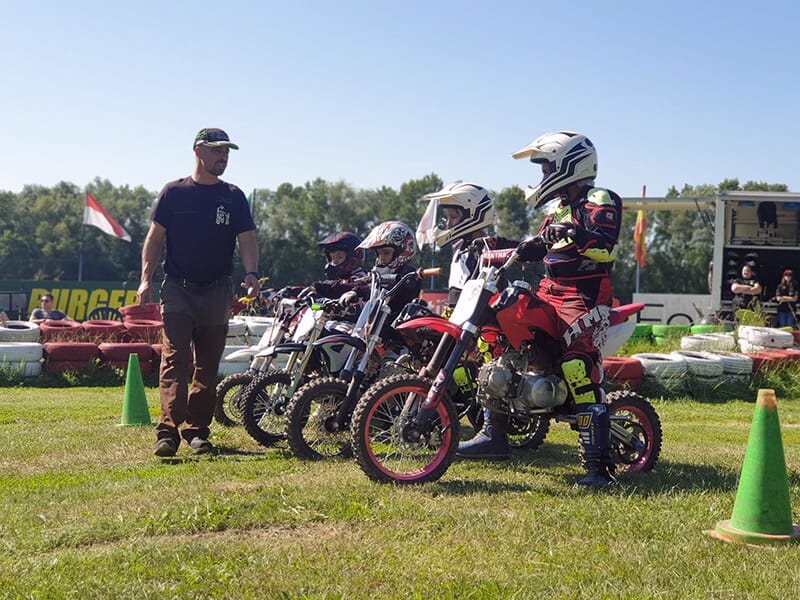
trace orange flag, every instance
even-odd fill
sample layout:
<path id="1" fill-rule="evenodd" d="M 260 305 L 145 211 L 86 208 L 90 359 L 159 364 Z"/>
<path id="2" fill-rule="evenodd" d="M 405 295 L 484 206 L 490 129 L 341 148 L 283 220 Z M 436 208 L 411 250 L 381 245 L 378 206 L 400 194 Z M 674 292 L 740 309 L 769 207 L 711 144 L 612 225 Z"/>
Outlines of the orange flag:
<path id="1" fill-rule="evenodd" d="M 638 210 L 633 236 L 634 244 L 634 257 L 636 262 L 640 267 L 644 266 L 646 253 L 645 236 L 647 228 L 647 223 L 644 210 Z"/>

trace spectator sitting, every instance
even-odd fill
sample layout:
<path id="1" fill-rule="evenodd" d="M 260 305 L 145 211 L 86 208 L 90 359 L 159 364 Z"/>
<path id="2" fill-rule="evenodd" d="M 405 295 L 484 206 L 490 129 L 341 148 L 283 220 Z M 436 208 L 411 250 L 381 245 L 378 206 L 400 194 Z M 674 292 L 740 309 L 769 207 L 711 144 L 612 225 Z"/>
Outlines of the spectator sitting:
<path id="1" fill-rule="evenodd" d="M 73 319 L 68 316 L 63 312 L 52 307 L 53 299 L 53 295 L 47 291 L 40 297 L 41 307 L 34 309 L 30 316 L 29 321 L 40 325 L 42 322 L 60 320 L 72 321 Z"/>
<path id="2" fill-rule="evenodd" d="M 734 295 L 732 306 L 734 310 L 743 309 L 751 309 L 755 301 L 760 295 L 762 291 L 762 287 L 749 264 L 743 264 L 741 271 L 741 276 L 733 281 L 731 285 L 731 290 Z"/>

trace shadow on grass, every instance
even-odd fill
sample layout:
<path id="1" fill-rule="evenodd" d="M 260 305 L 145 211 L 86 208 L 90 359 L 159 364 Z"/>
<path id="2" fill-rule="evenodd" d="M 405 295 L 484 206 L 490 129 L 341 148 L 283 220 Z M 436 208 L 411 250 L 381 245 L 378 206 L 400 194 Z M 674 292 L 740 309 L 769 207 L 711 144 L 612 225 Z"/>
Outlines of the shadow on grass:
<path id="1" fill-rule="evenodd" d="M 260 450 L 246 450 L 236 447 L 221 445 L 215 445 L 212 452 L 203 454 L 194 454 L 178 455 L 170 457 L 161 457 L 159 461 L 163 464 L 173 464 L 177 465 L 206 460 L 224 459 L 231 461 L 258 458 L 263 458 L 266 454 L 275 449 L 266 447 Z"/>
<path id="2" fill-rule="evenodd" d="M 643 497 L 673 494 L 680 491 L 735 492 L 739 481 L 739 472 L 710 465 L 701 465 L 659 460 L 651 473 L 618 473 L 618 485 L 608 490 L 612 493 L 632 493 Z M 576 445 L 546 443 L 536 451 L 516 450 L 510 460 L 497 463 L 486 461 L 469 461 L 470 463 L 510 470 L 524 470 L 534 466 L 538 473 L 551 467 L 555 473 L 578 466 L 579 461 Z M 447 479 L 436 483 L 436 489 L 448 495 L 466 495 L 478 492 L 494 494 L 533 491 L 556 495 L 563 494 L 563 486 L 541 487 L 540 483 L 528 485 L 490 480 L 477 477 L 473 479 Z M 787 475 L 788 485 L 800 485 L 800 474 L 792 472 Z M 566 477 L 570 485 L 582 477 L 582 468 L 577 475 Z"/>

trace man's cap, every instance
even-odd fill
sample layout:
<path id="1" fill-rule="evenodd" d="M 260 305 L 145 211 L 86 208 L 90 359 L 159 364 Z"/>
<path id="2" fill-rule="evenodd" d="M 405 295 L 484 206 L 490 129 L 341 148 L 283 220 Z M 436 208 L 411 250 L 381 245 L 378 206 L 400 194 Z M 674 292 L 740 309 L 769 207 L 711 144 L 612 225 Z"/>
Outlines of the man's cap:
<path id="1" fill-rule="evenodd" d="M 217 128 L 204 128 L 198 132 L 195 138 L 193 147 L 200 145 L 208 147 L 228 147 L 234 149 L 239 149 L 238 145 L 231 142 L 227 133 L 221 129 Z"/>
<path id="2" fill-rule="evenodd" d="M 793 275 L 793 273 L 791 269 L 786 269 L 785 271 L 784 269 L 783 276 L 784 276 L 791 275 L 789 276 Z"/>

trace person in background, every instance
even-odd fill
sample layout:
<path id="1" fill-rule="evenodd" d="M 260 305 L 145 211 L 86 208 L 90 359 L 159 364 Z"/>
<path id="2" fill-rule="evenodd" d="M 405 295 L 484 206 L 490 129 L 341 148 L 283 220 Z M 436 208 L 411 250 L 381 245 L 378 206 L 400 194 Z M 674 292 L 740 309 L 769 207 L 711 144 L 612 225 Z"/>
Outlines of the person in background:
<path id="1" fill-rule="evenodd" d="M 776 319 L 776 327 L 790 327 L 795 328 L 797 324 L 795 314 L 798 297 L 798 288 L 793 278 L 793 273 L 791 269 L 785 269 L 782 274 L 782 278 L 776 289 L 774 301 L 778 303 Z"/>
<path id="2" fill-rule="evenodd" d="M 28 320 L 33 323 L 39 324 L 46 321 L 52 321 L 63 320 L 70 321 L 74 320 L 60 310 L 53 308 L 53 294 L 46 292 L 40 296 L 40 307 L 33 310 Z"/>
<path id="3" fill-rule="evenodd" d="M 731 290 L 734 295 L 732 305 L 734 310 L 745 309 L 750 309 L 753 305 L 755 301 L 760 295 L 762 291 L 762 287 L 757 278 L 755 273 L 750 265 L 746 263 L 741 267 L 741 276 L 733 281 L 731 285 Z"/>
<path id="4" fill-rule="evenodd" d="M 191 176 L 167 183 L 159 194 L 151 216 L 152 221 L 142 249 L 142 273 L 137 295 L 140 304 L 152 299 L 151 280 L 165 245 L 164 278 L 160 295 L 163 319 L 163 345 L 159 384 L 161 413 L 156 429 L 155 455 L 161 457 L 175 456 L 182 437 L 196 455 L 211 452 L 214 448 L 208 439 L 215 401 L 215 390 L 220 359 L 224 350 L 233 291 L 232 274 L 234 252 L 238 241 L 238 249 L 246 274 L 243 280 L 251 297 L 259 293 L 258 250 L 254 222 L 244 193 L 236 186 L 220 179 L 227 166 L 230 149 L 239 149 L 222 129 L 205 128 L 196 135 L 193 146 L 195 165 Z"/>
<path id="5" fill-rule="evenodd" d="M 331 286 L 347 284 L 362 278 L 366 275 L 362 265 L 365 253 L 363 249 L 358 247 L 362 241 L 360 237 L 350 232 L 345 231 L 330 234 L 316 245 L 324 252 L 326 262 L 324 268 L 325 279 L 313 283 L 309 286 L 299 285 L 293 285 L 282 288 L 278 293 L 279 297 L 288 298 L 297 297 L 305 288 L 319 286 L 321 290 Z"/>
<path id="6" fill-rule="evenodd" d="M 3 307 L 0 306 L 0 323 L 3 327 L 7 327 L 8 325 L 8 318 L 6 313 Z"/>

